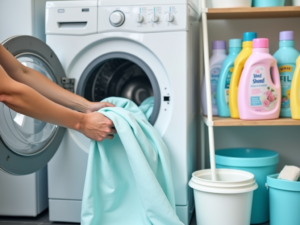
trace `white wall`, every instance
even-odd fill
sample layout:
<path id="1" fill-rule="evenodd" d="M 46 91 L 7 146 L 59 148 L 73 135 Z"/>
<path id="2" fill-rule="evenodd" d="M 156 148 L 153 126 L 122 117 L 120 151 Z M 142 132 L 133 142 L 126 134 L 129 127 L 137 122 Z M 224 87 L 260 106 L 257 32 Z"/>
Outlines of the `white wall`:
<path id="1" fill-rule="evenodd" d="M 270 53 L 272 54 L 278 49 L 279 35 L 279 31 L 289 30 L 293 30 L 295 33 L 295 46 L 300 52 L 300 31 L 299 26 L 300 18 L 283 18 L 279 19 L 250 19 L 228 20 L 213 20 L 209 21 L 208 25 L 210 46 L 213 40 L 223 39 L 227 41 L 233 38 L 242 38 L 243 33 L 247 31 L 253 31 L 257 32 L 259 37 L 269 38 L 270 42 Z"/>
<path id="2" fill-rule="evenodd" d="M 236 147 L 252 147 L 268 149 L 277 151 L 280 155 L 280 162 L 277 170 L 281 170 L 284 165 L 295 165 L 300 167 L 300 127 L 227 127 L 225 128 L 215 128 L 215 141 L 216 149 Z M 286 19 L 274 19 L 230 20 L 221 20 L 209 21 L 209 35 L 210 45 L 213 40 L 222 39 L 227 40 L 233 38 L 242 38 L 243 32 L 250 31 L 254 31 L 258 33 L 258 37 L 265 37 L 270 39 L 270 51 L 272 54 L 278 49 L 279 31 L 292 30 L 295 32 L 295 39 L 296 47 L 300 52 L 300 31 L 299 26 L 300 22 L 300 18 L 290 18 Z"/>

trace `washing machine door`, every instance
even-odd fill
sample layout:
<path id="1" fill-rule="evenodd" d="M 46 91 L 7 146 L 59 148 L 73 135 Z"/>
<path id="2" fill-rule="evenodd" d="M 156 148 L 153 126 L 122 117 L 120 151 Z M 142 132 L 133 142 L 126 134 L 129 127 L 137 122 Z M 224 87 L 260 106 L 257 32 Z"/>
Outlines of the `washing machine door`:
<path id="1" fill-rule="evenodd" d="M 8 173 L 15 175 L 26 175 L 37 171 L 46 165 L 55 153 L 64 135 L 65 129 L 52 124 L 46 123 L 18 113 L 8 107 L 0 102 L 0 169 Z M 16 36 L 6 40 L 2 43 L 4 47 L 20 61 L 24 65 L 36 70 L 41 73 L 49 79 L 61 86 L 62 86 L 62 79 L 65 75 L 62 65 L 50 47 L 40 40 L 30 36 Z"/>

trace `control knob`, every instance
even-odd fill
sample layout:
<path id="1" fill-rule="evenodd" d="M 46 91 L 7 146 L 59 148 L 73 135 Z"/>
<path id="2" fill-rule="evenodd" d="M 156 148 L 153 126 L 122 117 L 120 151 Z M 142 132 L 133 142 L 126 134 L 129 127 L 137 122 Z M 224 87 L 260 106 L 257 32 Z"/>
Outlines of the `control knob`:
<path id="1" fill-rule="evenodd" d="M 138 23 L 142 23 L 144 20 L 144 18 L 142 14 L 138 14 L 136 17 L 136 22 Z"/>
<path id="2" fill-rule="evenodd" d="M 125 21 L 125 17 L 124 13 L 118 10 L 113 12 L 112 12 L 109 19 L 110 19 L 110 22 L 112 26 L 118 27 L 122 25 Z"/>
<path id="3" fill-rule="evenodd" d="M 155 23 L 157 23 L 159 20 L 159 16 L 158 15 L 154 13 L 151 17 L 151 21 Z"/>
<path id="4" fill-rule="evenodd" d="M 166 21 L 169 22 L 173 22 L 175 18 L 173 14 L 171 13 L 167 13 L 166 17 Z"/>

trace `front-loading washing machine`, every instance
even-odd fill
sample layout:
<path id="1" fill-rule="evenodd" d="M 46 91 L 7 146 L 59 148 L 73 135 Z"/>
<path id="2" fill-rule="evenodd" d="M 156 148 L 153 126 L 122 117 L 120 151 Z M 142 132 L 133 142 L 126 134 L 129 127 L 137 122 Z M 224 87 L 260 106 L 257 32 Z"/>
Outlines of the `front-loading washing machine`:
<path id="1" fill-rule="evenodd" d="M 195 169 L 197 102 L 199 51 L 199 34 L 198 1 L 178 0 L 99 0 L 98 3 L 94 1 L 76 2 L 47 2 L 46 11 L 46 42 L 54 51 L 60 60 L 68 78 L 75 80 L 74 92 L 92 101 L 101 101 L 107 97 L 114 96 L 129 98 L 139 105 L 142 101 L 150 96 L 154 96 L 154 106 L 150 121 L 161 135 L 168 147 L 170 154 L 176 200 L 176 212 L 185 225 L 189 223 L 194 207 L 192 191 L 187 185 L 192 173 Z M 51 221 L 80 222 L 81 201 L 83 192 L 89 147 L 89 140 L 80 133 L 68 129 L 57 152 L 49 164 L 48 174 L 49 184 L 49 209 Z"/>
<path id="2" fill-rule="evenodd" d="M 190 220 L 194 207 L 192 190 L 188 186 L 188 182 L 195 168 L 196 152 L 197 125 L 199 57 L 199 19 L 198 0 L 100 0 L 98 1 L 86 1 L 46 2 L 46 45 L 33 37 L 23 36 L 10 39 L 5 46 L 15 56 L 22 55 L 36 65 L 56 83 L 92 101 L 100 101 L 107 97 L 116 96 L 128 98 L 139 104 L 150 96 L 154 98 L 153 112 L 149 120 L 161 135 L 169 150 L 176 202 L 176 211 L 180 219 L 187 225 Z M 5 117 L 2 122 L 5 123 L 5 119 L 10 119 L 12 133 L 17 129 L 19 143 L 13 143 L 9 137 L 4 137 L 5 142 L 0 142 L 0 168 L 14 174 L 25 174 L 39 169 L 53 156 L 48 166 L 49 210 L 51 221 L 80 222 L 81 203 L 85 178 L 89 145 L 89 140 L 83 135 L 75 131 L 33 121 L 27 130 L 23 129 L 23 117 L 5 108 Z M 24 142 L 25 135 L 28 130 L 33 131 L 30 141 Z"/>
<path id="3" fill-rule="evenodd" d="M 75 79 L 75 92 L 92 101 L 100 101 L 107 97 L 116 96 L 128 98 L 139 104 L 149 96 L 154 96 L 154 106 L 150 121 L 161 135 L 170 150 L 171 163 L 176 200 L 176 210 L 179 217 L 185 224 L 189 223 L 194 206 L 192 191 L 187 185 L 195 166 L 196 138 L 198 66 L 199 21 L 197 7 L 197 1 L 177 0 L 146 0 L 142 1 L 130 0 L 101 0 L 97 2 L 93 1 L 77 2 L 48 2 L 46 12 L 46 42 L 54 50 L 61 62 L 68 79 Z M 86 170 L 89 147 L 89 140 L 80 133 L 68 129 L 57 152 L 49 164 L 48 176 L 49 182 L 49 209 L 51 221 L 80 222 L 81 202 Z"/>

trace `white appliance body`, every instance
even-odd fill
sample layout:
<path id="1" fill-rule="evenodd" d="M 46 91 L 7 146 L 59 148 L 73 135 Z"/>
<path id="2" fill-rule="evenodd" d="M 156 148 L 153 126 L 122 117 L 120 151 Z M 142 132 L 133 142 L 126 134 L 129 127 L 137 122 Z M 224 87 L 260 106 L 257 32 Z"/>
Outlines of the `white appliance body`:
<path id="1" fill-rule="evenodd" d="M 176 199 L 176 212 L 185 225 L 189 223 L 194 207 L 192 190 L 188 186 L 188 182 L 195 167 L 197 112 L 197 84 L 199 55 L 198 46 L 199 23 L 198 14 L 191 4 L 183 0 L 143 1 L 143 5 L 138 5 L 133 1 L 102 1 L 97 2 L 93 1 L 77 2 L 47 2 L 46 19 L 47 44 L 54 50 L 60 60 L 68 78 L 76 79 L 75 89 L 77 93 L 82 93 L 80 83 L 87 69 L 93 64 L 101 63 L 101 56 L 113 57 L 124 56 L 137 58 L 136 63 L 143 62 L 151 69 L 157 81 L 160 103 L 156 108 L 158 115 L 153 125 L 158 131 L 169 148 Z M 67 130 L 60 146 L 56 153 L 48 165 L 49 205 L 50 215 L 50 221 L 80 222 L 81 203 L 90 141 L 83 135 L 72 130 Z M 124 13 L 125 21 L 120 27 L 114 27 L 109 19 L 111 14 L 116 10 Z M 159 18 L 158 23 L 153 23 L 151 19 L 154 11 Z M 136 23 L 137 13 L 144 17 L 142 23 Z M 165 21 L 170 12 L 174 17 L 174 22 Z"/>
<path id="2" fill-rule="evenodd" d="M 14 176 L 6 173 L 0 170 L 0 215 L 15 216 L 35 216 L 37 215 L 48 207 L 48 197 L 47 174 L 47 166 L 37 172 L 29 175 L 21 176 Z M 31 35 L 45 41 L 45 10 L 46 0 L 0 0 L 0 41 L 4 41 L 6 39 L 16 35 Z"/>

